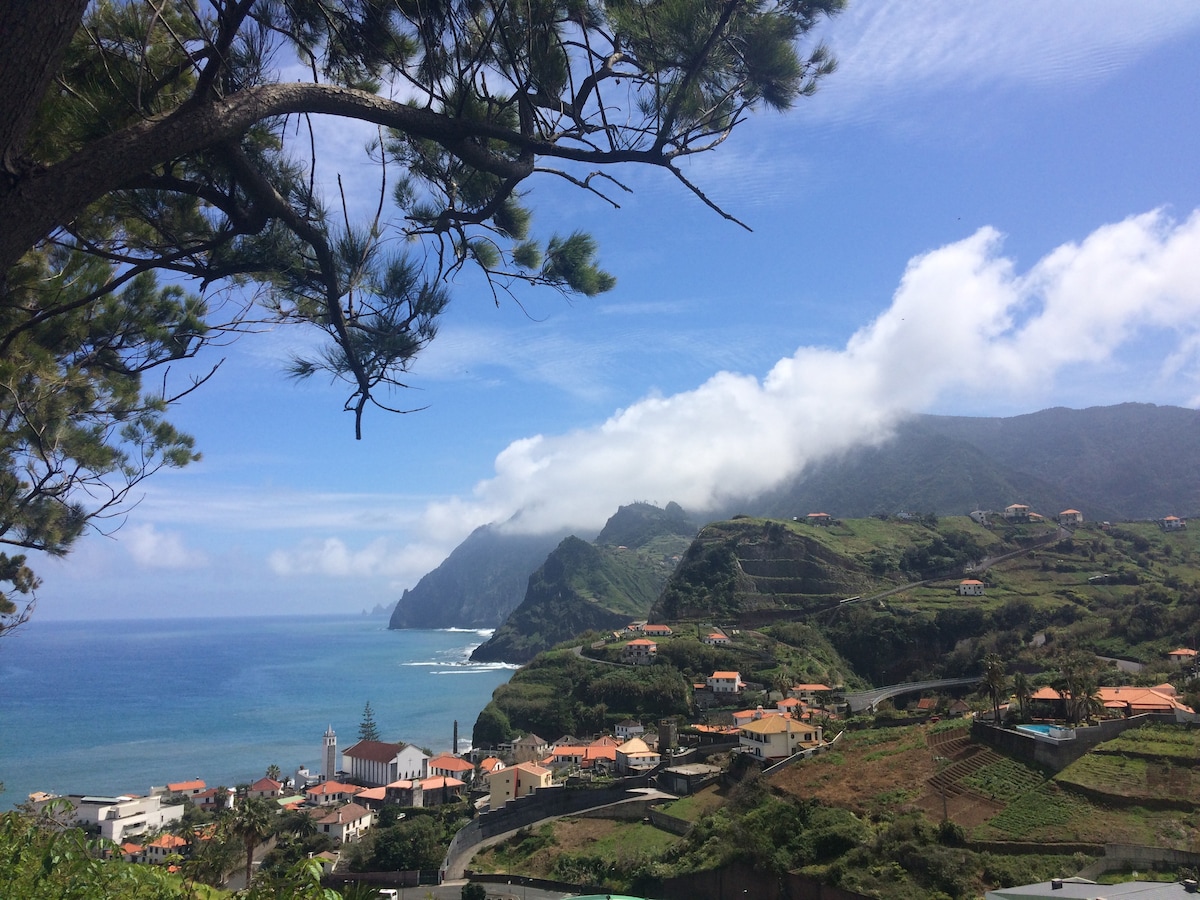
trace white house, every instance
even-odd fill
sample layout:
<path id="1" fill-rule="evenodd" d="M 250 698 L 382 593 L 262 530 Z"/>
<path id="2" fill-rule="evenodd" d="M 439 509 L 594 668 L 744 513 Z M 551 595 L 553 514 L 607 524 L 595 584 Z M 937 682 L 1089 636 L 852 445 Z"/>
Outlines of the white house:
<path id="1" fill-rule="evenodd" d="M 472 777 L 474 770 L 473 764 L 449 753 L 443 753 L 429 760 L 428 767 L 428 777 L 440 776 L 459 779 L 468 782 Z"/>
<path id="2" fill-rule="evenodd" d="M 715 694 L 738 694 L 745 685 L 740 678 L 740 671 L 716 671 L 706 679 L 707 685 Z"/>
<path id="3" fill-rule="evenodd" d="M 724 634 L 713 632 L 701 638 L 702 642 L 708 645 L 715 646 L 723 646 L 729 644 L 729 638 Z"/>
<path id="4" fill-rule="evenodd" d="M 657 654 L 657 645 L 655 641 L 643 638 L 627 641 L 622 651 L 622 661 L 634 665 L 647 665 L 653 663 Z"/>
<path id="5" fill-rule="evenodd" d="M 315 821 L 318 832 L 326 835 L 340 843 L 349 843 L 357 841 L 375 822 L 375 812 L 351 802 L 330 811 Z"/>
<path id="6" fill-rule="evenodd" d="M 322 806 L 331 806 L 347 802 L 364 789 L 359 786 L 333 781 L 325 781 L 305 788 L 305 801 L 311 805 Z"/>
<path id="7" fill-rule="evenodd" d="M 781 759 L 789 757 L 801 750 L 815 748 L 822 743 L 822 729 L 818 726 L 807 724 L 782 715 L 768 715 L 748 722 L 738 727 L 739 741 L 742 751 L 761 759 Z"/>
<path id="8" fill-rule="evenodd" d="M 1030 517 L 1030 506 L 1023 504 L 1011 504 L 1005 508 L 1003 515 L 1005 519 L 1012 521 L 1028 521 Z"/>
<path id="9" fill-rule="evenodd" d="M 1067 509 L 1060 512 L 1058 516 L 1058 523 L 1065 525 L 1079 525 L 1083 524 L 1084 518 L 1082 512 L 1075 509 Z"/>
<path id="10" fill-rule="evenodd" d="M 1168 515 L 1159 521 L 1160 526 L 1163 530 L 1168 531 L 1183 530 L 1187 528 L 1186 521 L 1174 515 Z"/>
<path id="11" fill-rule="evenodd" d="M 642 736 L 645 732 L 645 728 L 641 723 L 631 719 L 626 719 L 616 724 L 614 729 L 616 737 L 623 742 L 631 738 Z"/>
<path id="12" fill-rule="evenodd" d="M 627 741 L 616 748 L 615 763 L 617 771 L 621 773 L 628 773 L 652 768 L 661 762 L 660 754 L 651 750 L 643 739 L 636 737 Z"/>
<path id="13" fill-rule="evenodd" d="M 957 591 L 958 595 L 963 596 L 984 596 L 984 585 L 982 581 L 974 579 L 965 579 L 960 582 Z"/>

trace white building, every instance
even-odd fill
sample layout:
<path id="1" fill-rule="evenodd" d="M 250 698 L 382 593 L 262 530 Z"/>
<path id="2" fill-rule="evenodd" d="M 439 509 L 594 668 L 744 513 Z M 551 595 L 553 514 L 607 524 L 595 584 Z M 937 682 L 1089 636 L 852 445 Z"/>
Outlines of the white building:
<path id="1" fill-rule="evenodd" d="M 738 694 L 745 685 L 740 678 L 740 671 L 715 671 L 707 680 L 708 687 L 716 694 L 726 693 L 731 694 Z"/>
<path id="2" fill-rule="evenodd" d="M 147 797 L 132 797 L 127 795 L 108 797 L 73 795 L 63 798 L 52 798 L 34 803 L 38 808 L 53 800 L 66 799 L 74 809 L 74 820 L 81 825 L 98 826 L 101 837 L 119 844 L 124 842 L 129 835 L 162 830 L 168 826 L 181 820 L 184 812 L 184 804 L 162 805 L 162 795 L 155 794 Z"/>
<path id="3" fill-rule="evenodd" d="M 342 752 L 342 767 L 347 777 L 354 781 L 371 786 L 385 786 L 401 779 L 418 779 L 428 777 L 428 764 L 430 757 L 413 745 L 409 744 L 374 741 L 360 741 Z"/>

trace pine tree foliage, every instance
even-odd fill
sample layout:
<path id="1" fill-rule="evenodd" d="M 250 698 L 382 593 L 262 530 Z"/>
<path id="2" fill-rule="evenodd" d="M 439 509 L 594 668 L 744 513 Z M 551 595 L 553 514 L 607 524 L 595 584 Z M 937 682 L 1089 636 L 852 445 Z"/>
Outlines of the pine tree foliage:
<path id="1" fill-rule="evenodd" d="M 358 731 L 358 739 L 361 741 L 380 741 L 381 739 L 379 730 L 376 722 L 371 704 L 368 700 L 365 705 Z"/>
<path id="2" fill-rule="evenodd" d="M 756 106 L 782 110 L 812 91 L 834 64 L 823 46 L 799 46 L 820 18 L 837 12 L 845 0 L 220 0 L 13 0 L 0 8 L 0 375 L 0 544 L 62 554 L 97 516 L 112 515 L 145 474 L 195 458 L 191 438 L 172 429 L 163 414 L 196 383 L 149 389 L 141 376 L 196 354 L 208 341 L 263 326 L 301 325 L 325 335 L 321 349 L 293 362 L 294 376 L 329 375 L 344 382 L 357 435 L 368 406 L 394 409 L 415 357 L 434 338 L 454 280 L 468 266 L 482 273 L 495 303 L 527 284 L 590 297 L 614 287 L 588 234 L 539 235 L 528 200 L 533 183 L 556 179 L 618 206 L 620 166 L 664 168 L 705 204 L 731 220 L 683 172 L 685 158 L 717 149 Z M 318 116 L 372 122 L 380 138 L 368 151 L 380 169 L 379 209 L 372 221 L 356 224 L 314 191 L 311 127 Z M 0 565 L 10 590 L 0 601 L 0 629 L 20 614 L 18 602 L 36 582 L 22 558 L 3 556 Z"/>

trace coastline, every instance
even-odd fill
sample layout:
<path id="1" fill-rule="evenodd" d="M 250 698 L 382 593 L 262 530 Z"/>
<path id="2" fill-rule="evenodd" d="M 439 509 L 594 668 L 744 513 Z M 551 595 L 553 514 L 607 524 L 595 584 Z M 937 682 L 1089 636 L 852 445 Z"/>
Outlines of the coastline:
<path id="1" fill-rule="evenodd" d="M 388 630 L 386 617 L 347 614 L 328 616 L 67 621 L 38 619 L 7 639 L 0 649 L 0 777 L 5 784 L 0 809 L 13 808 L 35 789 L 56 793 L 143 794 L 154 784 L 200 777 L 211 785 L 251 782 L 273 763 L 290 775 L 301 765 L 319 770 L 322 732 L 332 724 L 343 748 L 353 743 L 364 704 L 370 700 L 384 737 L 441 750 L 450 748 L 455 720 L 467 742 L 478 713 L 516 666 L 470 664 L 469 653 L 483 638 L 477 630 Z"/>

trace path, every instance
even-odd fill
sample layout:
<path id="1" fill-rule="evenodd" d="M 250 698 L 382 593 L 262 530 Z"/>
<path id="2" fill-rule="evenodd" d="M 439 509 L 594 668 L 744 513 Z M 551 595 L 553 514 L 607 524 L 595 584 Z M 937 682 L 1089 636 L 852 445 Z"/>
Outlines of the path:
<path id="1" fill-rule="evenodd" d="M 962 677 L 895 684 L 866 691 L 844 694 L 843 698 L 849 706 L 852 714 L 875 708 L 876 704 L 886 699 L 904 694 L 957 686 L 977 684 L 982 680 L 982 676 Z"/>

